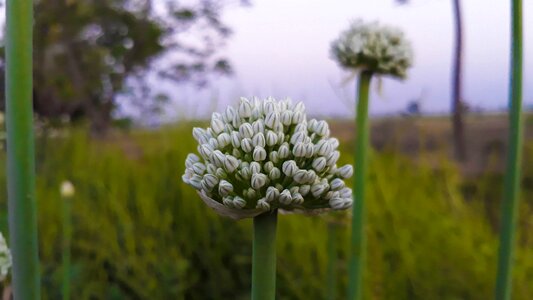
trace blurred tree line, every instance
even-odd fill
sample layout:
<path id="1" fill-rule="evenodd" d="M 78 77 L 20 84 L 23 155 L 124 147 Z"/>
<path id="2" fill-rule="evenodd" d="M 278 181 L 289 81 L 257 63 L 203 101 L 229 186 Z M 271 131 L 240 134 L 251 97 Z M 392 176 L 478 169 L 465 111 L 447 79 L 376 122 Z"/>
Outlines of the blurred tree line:
<path id="1" fill-rule="evenodd" d="M 209 0 L 178 1 L 174 0 L 161 1 L 145 0 L 36 0 L 35 5 L 34 50 L 34 109 L 38 116 L 51 121 L 60 119 L 79 120 L 89 120 L 93 130 L 100 132 L 109 127 L 118 104 L 118 98 L 146 113 L 158 113 L 169 99 L 168 95 L 162 94 L 149 80 L 168 80 L 174 82 L 189 82 L 201 87 L 205 86 L 213 76 L 231 74 L 230 62 L 219 52 L 231 32 L 221 19 L 221 12 L 228 6 L 246 4 L 242 1 L 236 2 Z M 2 47 L 0 63 L 2 78 L 4 75 L 5 61 Z M 3 92 L 0 109 L 4 108 Z"/>

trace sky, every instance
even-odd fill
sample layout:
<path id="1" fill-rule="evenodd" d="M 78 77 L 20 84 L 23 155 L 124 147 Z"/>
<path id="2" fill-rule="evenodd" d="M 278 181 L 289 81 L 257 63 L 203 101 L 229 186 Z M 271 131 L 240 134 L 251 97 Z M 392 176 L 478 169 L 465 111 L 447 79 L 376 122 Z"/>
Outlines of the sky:
<path id="1" fill-rule="evenodd" d="M 412 0 L 410 5 L 400 5 L 391 0 L 358 1 L 354 0 L 253 0 L 251 6 L 245 8 L 233 7 L 224 11 L 224 19 L 234 31 L 224 51 L 234 66 L 236 73 L 232 78 L 215 81 L 208 91 L 182 90 L 181 95 L 176 97 L 176 107 L 196 106 L 195 113 L 200 115 L 234 102 L 241 96 L 251 96 L 283 98 L 288 97 L 305 102 L 310 114 L 330 116 L 352 116 L 353 112 L 356 80 L 340 69 L 330 57 L 329 50 L 331 42 L 348 26 L 351 20 L 360 19 L 396 26 L 404 30 L 414 49 L 414 65 L 405 81 L 399 81 L 385 77 L 381 81 L 381 93 L 378 87 L 378 80 L 374 80 L 370 111 L 374 116 L 402 112 L 412 99 L 421 99 L 422 111 L 428 113 L 447 113 L 450 109 L 450 87 L 453 40 L 453 20 L 451 0 Z M 490 110 L 497 110 L 507 107 L 510 40 L 510 14 L 509 1 L 493 0 L 462 0 L 464 23 L 464 99 L 470 106 Z M 533 1 L 524 1 L 524 103 L 529 106 L 533 105 L 533 57 L 528 53 L 533 53 Z M 217 106 L 207 105 L 217 98 Z"/>

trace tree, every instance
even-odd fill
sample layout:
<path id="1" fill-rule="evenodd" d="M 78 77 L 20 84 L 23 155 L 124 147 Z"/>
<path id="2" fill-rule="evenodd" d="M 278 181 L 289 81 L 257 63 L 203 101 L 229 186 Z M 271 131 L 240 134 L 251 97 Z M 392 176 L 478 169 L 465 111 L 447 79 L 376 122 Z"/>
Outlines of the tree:
<path id="1" fill-rule="evenodd" d="M 34 111 L 43 118 L 52 119 L 66 116 L 72 120 L 89 119 L 94 130 L 101 131 L 109 126 L 118 103 L 118 96 L 123 95 L 128 104 L 152 110 L 165 102 L 166 97 L 158 93 L 148 82 L 150 76 L 177 82 L 191 82 L 201 87 L 206 85 L 212 75 L 225 75 L 231 72 L 230 63 L 218 52 L 231 31 L 220 19 L 221 10 L 229 4 L 223 1 L 207 0 L 188 1 L 186 5 L 176 0 L 169 0 L 163 5 L 152 0 L 53 0 L 49 1 L 39 0 L 35 2 L 34 51 Z M 3 58 L 0 67 L 4 68 Z"/>
<path id="2" fill-rule="evenodd" d="M 462 162 L 467 159 L 464 128 L 464 112 L 465 114 L 462 92 L 462 64 L 463 42 L 463 23 L 461 5 L 460 0 L 452 0 L 452 4 L 455 28 L 455 44 L 453 56 L 452 77 L 452 97 L 451 101 L 452 105 L 452 124 L 454 152 L 454 155 L 457 160 Z M 404 4 L 409 2 L 409 0 L 397 0 L 399 3 Z"/>

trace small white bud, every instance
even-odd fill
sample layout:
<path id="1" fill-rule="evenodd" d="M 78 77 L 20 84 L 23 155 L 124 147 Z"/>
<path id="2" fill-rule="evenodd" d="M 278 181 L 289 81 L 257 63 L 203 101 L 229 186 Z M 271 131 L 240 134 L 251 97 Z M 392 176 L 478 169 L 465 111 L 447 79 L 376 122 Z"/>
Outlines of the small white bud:
<path id="1" fill-rule="evenodd" d="M 233 200 L 233 204 L 235 208 L 241 209 L 245 207 L 246 205 L 246 201 L 242 198 L 238 196 L 235 196 Z"/>
<path id="2" fill-rule="evenodd" d="M 347 187 L 344 188 L 339 191 L 341 197 L 344 198 L 352 198 L 352 189 L 351 189 Z"/>
<path id="3" fill-rule="evenodd" d="M 224 129 L 224 122 L 220 119 L 216 118 L 212 118 L 211 121 L 211 127 L 215 134 L 217 134 L 221 133 Z"/>
<path id="4" fill-rule="evenodd" d="M 252 114 L 250 118 L 251 121 L 256 120 L 258 120 L 261 116 L 262 114 L 260 109 L 256 107 L 252 110 Z"/>
<path id="5" fill-rule="evenodd" d="M 240 126 L 243 122 L 239 115 L 240 114 L 236 114 L 233 119 L 232 123 L 231 123 L 234 128 L 239 128 Z"/>
<path id="6" fill-rule="evenodd" d="M 281 115 L 281 123 L 286 126 L 287 126 L 291 125 L 292 119 L 292 111 L 283 111 L 283 113 Z"/>
<path id="7" fill-rule="evenodd" d="M 294 181 L 301 184 L 307 182 L 307 171 L 305 170 L 298 170 L 293 176 Z"/>
<path id="8" fill-rule="evenodd" d="M 206 166 L 202 163 L 198 162 L 193 164 L 192 169 L 193 170 L 195 174 L 202 175 L 204 174 L 206 170 Z"/>
<path id="9" fill-rule="evenodd" d="M 305 156 L 306 158 L 310 158 L 313 157 L 314 153 L 314 145 L 312 143 L 308 142 L 306 142 L 305 147 Z"/>
<path id="10" fill-rule="evenodd" d="M 228 207 L 231 208 L 235 208 L 234 204 L 233 203 L 233 197 L 229 196 L 228 197 L 224 197 L 223 200 L 223 204 Z"/>
<path id="11" fill-rule="evenodd" d="M 261 173 L 255 173 L 257 174 L 253 174 L 251 180 L 251 187 L 257 190 L 261 188 L 265 185 L 267 184 L 268 179 L 266 175 Z"/>
<path id="12" fill-rule="evenodd" d="M 239 105 L 238 111 L 240 118 L 247 118 L 251 117 L 252 113 L 252 106 L 249 100 L 245 98 L 241 98 L 241 101 Z"/>
<path id="13" fill-rule="evenodd" d="M 74 196 L 75 192 L 75 188 L 73 184 L 69 181 L 64 181 L 61 183 L 60 192 L 61 196 L 65 198 L 70 198 Z"/>
<path id="14" fill-rule="evenodd" d="M 338 176 L 339 176 L 342 178 L 347 179 L 353 176 L 353 168 L 351 165 L 347 164 L 348 165 L 345 165 L 340 168 L 338 168 L 336 172 Z"/>
<path id="15" fill-rule="evenodd" d="M 252 187 L 243 191 L 243 193 L 246 198 L 251 200 L 256 199 L 257 194 L 256 189 L 255 191 Z"/>
<path id="16" fill-rule="evenodd" d="M 214 164 L 210 163 L 207 163 L 207 165 L 206 169 L 209 174 L 215 174 L 217 169 L 217 168 Z"/>
<path id="17" fill-rule="evenodd" d="M 301 101 L 299 101 L 299 102 L 295 104 L 292 110 L 297 112 L 301 112 L 304 113 L 305 111 L 305 106 L 303 102 Z"/>
<path id="18" fill-rule="evenodd" d="M 196 189 L 199 190 L 202 188 L 201 183 L 202 179 L 203 178 L 198 175 L 194 174 L 191 178 L 190 177 L 187 183 Z"/>
<path id="19" fill-rule="evenodd" d="M 231 106 L 228 106 L 225 110 L 223 117 L 223 120 L 228 123 L 231 123 L 233 120 L 236 114 L 236 113 L 235 109 Z"/>
<path id="20" fill-rule="evenodd" d="M 193 164 L 200 161 L 199 157 L 197 155 L 190 153 L 192 154 L 188 154 L 186 160 L 186 164 L 185 164 L 187 168 L 191 168 Z"/>
<path id="21" fill-rule="evenodd" d="M 340 190 L 345 186 L 344 182 L 341 179 L 337 178 L 333 180 L 332 180 L 330 184 L 330 188 L 335 191 Z"/>
<path id="22" fill-rule="evenodd" d="M 290 153 L 289 147 L 287 143 L 285 143 L 280 146 L 278 151 L 279 157 L 279 158 L 283 160 L 284 159 L 288 158 Z"/>
<path id="23" fill-rule="evenodd" d="M 297 124 L 294 130 L 294 132 L 299 132 L 301 131 L 306 133 L 307 135 L 307 125 L 304 121 L 304 123 L 301 123 Z"/>
<path id="24" fill-rule="evenodd" d="M 249 138 L 245 138 L 241 140 L 241 149 L 246 153 L 248 153 L 252 151 L 253 149 L 253 144 L 251 139 Z"/>
<path id="25" fill-rule="evenodd" d="M 225 180 L 221 180 L 219 184 L 219 186 L 218 190 L 219 194 L 223 196 L 227 196 L 229 193 L 233 192 L 233 185 L 227 181 Z"/>
<path id="26" fill-rule="evenodd" d="M 292 116 L 292 124 L 297 124 L 302 123 L 305 119 L 305 114 L 299 111 L 296 111 Z"/>
<path id="27" fill-rule="evenodd" d="M 285 161 L 282 166 L 282 170 L 285 175 L 289 177 L 292 177 L 298 171 L 298 167 L 295 161 L 293 160 L 288 160 L 290 161 Z"/>
<path id="28" fill-rule="evenodd" d="M 261 173 L 261 166 L 257 161 L 256 163 L 255 161 L 250 163 L 250 167 L 249 168 L 251 173 L 254 174 Z"/>
<path id="29" fill-rule="evenodd" d="M 204 187 L 207 191 L 211 191 L 218 183 L 219 181 L 217 177 L 211 174 L 205 174 L 202 180 L 202 187 Z"/>
<path id="30" fill-rule="evenodd" d="M 317 176 L 314 170 L 308 170 L 306 173 L 306 182 L 308 183 L 312 183 L 316 180 Z"/>
<path id="31" fill-rule="evenodd" d="M 326 121 L 322 120 L 320 121 L 318 121 L 316 125 L 315 132 L 320 136 L 327 136 L 327 135 L 329 132 L 329 127 Z"/>
<path id="32" fill-rule="evenodd" d="M 251 170 L 247 167 L 243 168 L 237 173 L 245 180 L 249 180 L 251 177 Z"/>
<path id="33" fill-rule="evenodd" d="M 267 188 L 266 195 L 266 200 L 267 202 L 271 202 L 277 200 L 280 194 L 280 191 L 274 187 L 271 186 Z"/>
<path id="34" fill-rule="evenodd" d="M 264 113 L 267 114 L 274 112 L 277 112 L 277 110 L 275 102 L 271 101 L 265 101 L 264 106 Z"/>
<path id="35" fill-rule="evenodd" d="M 196 127 L 194 128 L 193 129 L 193 136 L 196 141 L 201 144 L 203 144 L 207 142 L 208 141 L 207 137 L 206 132 L 205 130 L 201 128 Z"/>
<path id="36" fill-rule="evenodd" d="M 277 124 L 280 124 L 279 119 L 279 113 L 275 112 L 269 112 L 265 118 L 265 125 L 270 128 L 274 128 Z"/>
<path id="37" fill-rule="evenodd" d="M 275 167 L 273 162 L 271 161 L 269 161 L 265 163 L 264 166 L 265 167 L 263 167 L 266 172 L 269 172 Z"/>
<path id="38" fill-rule="evenodd" d="M 293 195 L 299 192 L 299 186 L 294 186 L 289 189 L 289 190 L 291 193 L 291 195 Z"/>
<path id="39" fill-rule="evenodd" d="M 317 124 L 317 120 L 316 119 L 312 119 L 308 122 L 307 127 L 308 131 L 313 132 L 315 132 L 316 124 Z"/>
<path id="40" fill-rule="evenodd" d="M 235 131 L 234 130 L 231 134 L 231 142 L 233 147 L 235 148 L 239 148 L 241 143 L 241 137 L 239 132 Z"/>
<path id="41" fill-rule="evenodd" d="M 345 202 L 343 198 L 336 197 L 330 199 L 329 202 L 330 207 L 335 210 L 340 210 L 344 208 L 344 206 Z"/>
<path id="42" fill-rule="evenodd" d="M 306 147 L 304 143 L 298 142 L 293 148 L 292 152 L 294 156 L 298 158 L 301 157 L 305 157 L 306 155 Z"/>
<path id="43" fill-rule="evenodd" d="M 237 158 L 241 158 L 241 153 L 239 149 L 235 148 L 233 148 L 232 151 L 232 155 Z"/>
<path id="44" fill-rule="evenodd" d="M 220 148 L 219 147 L 219 145 L 217 139 L 213 138 L 210 138 L 208 143 L 209 143 L 210 146 L 214 149 Z"/>
<path id="45" fill-rule="evenodd" d="M 225 147 L 231 143 L 231 138 L 229 134 L 225 132 L 223 132 L 217 137 L 217 141 L 220 148 L 224 148 Z"/>
<path id="46" fill-rule="evenodd" d="M 273 146 L 278 142 L 278 138 L 277 134 L 270 130 L 268 130 L 266 134 L 266 144 L 269 146 Z"/>
<path id="47" fill-rule="evenodd" d="M 294 204 L 299 205 L 300 205 L 304 203 L 304 199 L 302 195 L 299 193 L 294 193 L 296 194 L 292 195 L 292 199 Z"/>
<path id="48" fill-rule="evenodd" d="M 254 133 L 252 126 L 250 123 L 243 123 L 239 128 L 239 132 L 241 137 L 248 138 L 252 138 Z"/>
<path id="49" fill-rule="evenodd" d="M 271 180 L 276 180 L 280 178 L 281 176 L 281 172 L 276 166 L 269 171 L 269 175 L 268 175 Z"/>
<path id="50" fill-rule="evenodd" d="M 328 191 L 324 196 L 323 198 L 327 200 L 329 200 L 333 198 L 339 197 L 340 195 L 341 194 L 337 191 Z"/>
<path id="51" fill-rule="evenodd" d="M 226 155 L 226 158 L 224 162 L 224 167 L 228 173 L 233 173 L 238 166 L 239 166 L 239 162 L 235 157 L 228 155 Z"/>
<path id="52" fill-rule="evenodd" d="M 225 178 L 223 179 L 227 178 L 227 173 L 221 168 L 217 168 L 216 173 L 215 171 L 215 175 L 219 178 Z"/>
<path id="53" fill-rule="evenodd" d="M 325 192 L 328 187 L 327 185 L 319 183 L 318 183 L 311 186 L 311 191 L 312 195 L 316 198 L 318 198 Z"/>
<path id="54" fill-rule="evenodd" d="M 315 149 L 315 153 L 317 153 L 319 155 L 325 156 L 327 155 L 333 150 L 330 143 L 328 141 L 324 140 L 320 140 L 314 147 Z"/>
<path id="55" fill-rule="evenodd" d="M 310 191 L 311 187 L 310 185 L 302 185 L 301 187 L 300 185 L 299 192 L 300 194 L 305 197 Z"/>
<path id="56" fill-rule="evenodd" d="M 326 165 L 326 159 L 323 157 L 319 157 L 315 159 L 314 159 L 312 163 L 312 165 L 313 169 L 320 173 L 321 172 L 325 169 Z"/>
<path id="57" fill-rule="evenodd" d="M 256 207 L 256 208 L 267 211 L 270 210 L 270 204 L 264 199 L 266 198 L 261 198 L 263 199 L 258 200 Z"/>
<path id="58" fill-rule="evenodd" d="M 277 164 L 279 161 L 279 155 L 277 151 L 273 151 L 269 153 L 269 160 L 275 164 Z"/>
<path id="59" fill-rule="evenodd" d="M 340 155 L 339 151 L 334 151 L 327 155 L 326 158 L 326 162 L 327 166 L 331 167 L 335 165 L 338 160 L 340 156 Z"/>
<path id="60" fill-rule="evenodd" d="M 336 138 L 331 138 L 330 137 L 329 142 L 333 150 L 337 149 L 339 145 L 339 140 Z"/>
<path id="61" fill-rule="evenodd" d="M 304 132 L 300 131 L 293 134 L 290 140 L 291 144 L 295 145 L 295 144 L 299 143 L 303 143 L 305 139 L 307 136 L 306 132 Z"/>
<path id="62" fill-rule="evenodd" d="M 352 198 L 343 198 L 344 202 L 343 208 L 341 209 L 346 209 L 351 207 L 353 205 L 353 201 Z"/>
<path id="63" fill-rule="evenodd" d="M 198 151 L 203 158 L 207 160 L 209 160 L 210 157 L 213 151 L 213 149 L 211 145 L 207 144 L 203 144 L 198 147 Z"/>
<path id="64" fill-rule="evenodd" d="M 220 150 L 216 150 L 211 153 L 210 160 L 214 165 L 218 167 L 222 167 L 224 163 L 225 157 L 225 156 Z"/>
<path id="65" fill-rule="evenodd" d="M 256 133 L 253 138 L 252 141 L 253 146 L 256 147 L 260 147 L 264 148 L 266 144 L 266 142 L 265 137 L 263 133 Z"/>
<path id="66" fill-rule="evenodd" d="M 285 135 L 283 131 L 278 131 L 280 132 L 277 132 L 278 139 L 278 143 L 280 143 L 280 144 L 284 142 L 285 138 Z"/>
<path id="67" fill-rule="evenodd" d="M 290 205 L 292 202 L 292 197 L 290 191 L 287 189 L 286 189 L 282 192 L 280 193 L 279 198 L 279 202 L 282 204 L 286 205 Z"/>
<path id="68" fill-rule="evenodd" d="M 253 122 L 252 126 L 254 133 L 264 133 L 265 128 L 264 127 L 264 121 L 261 119 L 260 119 Z"/>
<path id="69" fill-rule="evenodd" d="M 253 160 L 256 161 L 264 161 L 266 158 L 267 154 L 264 148 L 258 146 L 254 148 L 253 155 Z"/>

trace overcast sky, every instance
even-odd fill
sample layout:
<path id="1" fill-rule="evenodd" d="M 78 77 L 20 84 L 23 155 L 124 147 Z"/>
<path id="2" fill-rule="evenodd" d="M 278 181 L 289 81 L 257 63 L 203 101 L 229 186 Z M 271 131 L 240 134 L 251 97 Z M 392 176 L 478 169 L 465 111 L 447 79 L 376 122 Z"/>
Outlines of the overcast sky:
<path id="1" fill-rule="evenodd" d="M 408 79 L 401 82 L 384 77 L 381 97 L 377 92 L 377 86 L 373 90 L 371 109 L 372 114 L 394 113 L 403 110 L 411 99 L 422 98 L 422 111 L 437 113 L 448 111 L 450 106 L 450 72 L 453 44 L 453 20 L 451 0 L 413 0 L 411 5 L 398 5 L 392 0 L 357 1 L 353 0 L 254 0 L 249 8 L 230 8 L 224 14 L 225 21 L 235 30 L 228 43 L 226 51 L 236 70 L 235 76 L 230 79 L 216 82 L 211 90 L 199 93 L 193 90 L 182 91 L 177 101 L 182 105 L 198 105 L 202 111 L 213 109 L 206 104 L 216 95 L 221 108 L 239 95 L 249 95 L 283 97 L 287 96 L 304 101 L 312 114 L 339 115 L 349 116 L 352 112 L 347 103 L 355 94 L 355 80 L 342 84 L 349 75 L 341 71 L 329 55 L 330 42 L 354 19 L 375 20 L 402 28 L 413 44 L 415 53 L 415 66 L 410 70 Z M 509 1 L 493 0 L 463 0 L 464 31 L 464 98 L 470 105 L 491 109 L 506 107 L 507 99 L 510 42 L 509 37 Z M 525 70 L 524 75 L 524 100 L 527 105 L 533 105 L 533 58 L 530 54 L 533 50 L 533 1 L 524 1 Z"/>

